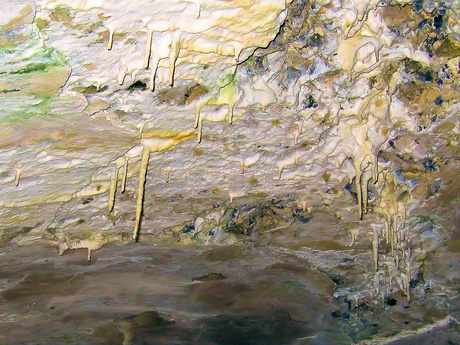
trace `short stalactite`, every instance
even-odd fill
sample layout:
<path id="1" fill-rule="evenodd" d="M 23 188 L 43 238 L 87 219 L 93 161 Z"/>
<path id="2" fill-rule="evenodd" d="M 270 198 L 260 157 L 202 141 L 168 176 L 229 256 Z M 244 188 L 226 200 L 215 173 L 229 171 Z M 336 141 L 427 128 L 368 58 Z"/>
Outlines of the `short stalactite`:
<path id="1" fill-rule="evenodd" d="M 87 249 L 87 261 L 91 263 L 92 256 L 92 252 L 96 251 L 106 244 L 110 243 L 114 241 L 118 241 L 120 239 L 110 238 L 106 238 L 97 234 L 92 238 L 88 239 L 76 240 L 71 241 L 67 235 L 64 240 L 59 241 L 58 244 L 59 255 L 63 255 L 67 250 L 78 249 Z"/>
<path id="2" fill-rule="evenodd" d="M 283 179 L 282 178 L 282 172 L 286 166 L 292 165 L 293 164 L 298 165 L 300 161 L 301 155 L 299 151 L 295 151 L 294 153 L 290 155 L 285 158 L 280 160 L 275 163 L 277 167 L 278 177 L 279 180 Z"/>
<path id="3" fill-rule="evenodd" d="M 108 50 L 111 50 L 113 46 L 113 41 L 114 35 L 116 28 L 114 25 L 108 24 L 109 33 L 108 42 Z"/>
<path id="4" fill-rule="evenodd" d="M 258 162 L 262 155 L 261 153 L 255 153 L 257 154 L 247 156 L 239 160 L 240 166 L 240 170 L 241 174 L 244 174 L 245 168 L 249 167 L 253 165 Z"/>
<path id="5" fill-rule="evenodd" d="M 19 184 L 21 175 L 23 171 L 21 168 L 15 168 L 15 178 L 14 182 L 15 186 L 18 186 Z"/>
<path id="6" fill-rule="evenodd" d="M 202 105 L 197 106 L 195 113 L 195 128 L 197 128 L 197 143 L 200 143 L 202 139 L 202 130 L 203 122 L 205 119 L 209 121 L 218 122 L 225 121 L 227 115 L 226 113 L 221 111 L 217 111 L 210 113 L 206 115 L 200 113 L 200 110 Z"/>
<path id="7" fill-rule="evenodd" d="M 349 245 L 350 247 L 354 245 L 355 244 L 360 232 L 359 229 L 360 228 L 352 228 L 347 230 L 351 239 L 351 243 Z"/>
<path id="8" fill-rule="evenodd" d="M 171 175 L 171 168 L 166 168 L 165 171 L 165 183 L 169 183 Z"/>

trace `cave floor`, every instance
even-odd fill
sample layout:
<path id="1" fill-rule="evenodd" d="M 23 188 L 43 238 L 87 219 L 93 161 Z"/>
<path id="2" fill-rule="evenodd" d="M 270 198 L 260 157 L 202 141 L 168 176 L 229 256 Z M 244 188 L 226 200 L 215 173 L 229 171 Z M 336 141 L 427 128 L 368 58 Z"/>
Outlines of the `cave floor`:
<path id="1" fill-rule="evenodd" d="M 256 344 L 384 344 L 455 344 L 460 340 L 454 318 L 437 301 L 443 297 L 427 294 L 424 299 L 408 304 L 403 295 L 397 294 L 384 306 L 354 308 L 333 295 L 344 281 L 338 272 L 342 270 L 349 276 L 359 273 L 369 254 L 349 250 L 335 251 L 335 261 L 347 263 L 346 270 L 338 265 L 326 272 L 319 267 L 321 259 L 326 257 L 327 252 L 312 249 L 295 252 L 284 248 L 252 242 L 221 246 L 204 246 L 173 244 L 118 243 L 105 246 L 93 254 L 92 262 L 87 262 L 85 249 L 68 251 L 62 256 L 57 256 L 56 247 L 40 243 L 23 246 L 11 245 L 2 249 L 0 269 L 0 344 Z M 362 255 L 363 265 L 351 259 Z"/>

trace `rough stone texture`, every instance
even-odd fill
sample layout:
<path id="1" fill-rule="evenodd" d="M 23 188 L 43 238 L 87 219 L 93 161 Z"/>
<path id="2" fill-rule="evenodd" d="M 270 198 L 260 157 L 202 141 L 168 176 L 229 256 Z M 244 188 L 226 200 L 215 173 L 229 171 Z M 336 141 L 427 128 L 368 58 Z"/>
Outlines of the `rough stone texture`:
<path id="1" fill-rule="evenodd" d="M 0 24 L 0 237 L 2 263 L 0 300 L 3 341 L 29 343 L 36 334 L 17 333 L 26 328 L 37 330 L 41 343 L 152 343 L 243 344 L 458 343 L 459 221 L 459 8 L 455 1 L 393 1 L 153 1 L 111 2 L 85 1 L 2 1 Z M 144 193 L 139 188 L 142 152 L 150 150 Z M 139 220 L 141 245 L 130 244 L 134 226 Z M 89 264 L 79 247 L 96 249 Z M 53 328 L 44 327 L 42 313 L 55 320 Z M 32 290 L 37 286 L 52 286 L 43 293 Z M 124 280 L 126 284 L 112 290 L 107 287 Z M 58 256 L 68 239 L 72 246 Z M 154 42 L 149 52 L 149 30 Z M 184 328 L 191 338 L 180 336 Z M 107 303 L 104 296 L 117 295 Z"/>

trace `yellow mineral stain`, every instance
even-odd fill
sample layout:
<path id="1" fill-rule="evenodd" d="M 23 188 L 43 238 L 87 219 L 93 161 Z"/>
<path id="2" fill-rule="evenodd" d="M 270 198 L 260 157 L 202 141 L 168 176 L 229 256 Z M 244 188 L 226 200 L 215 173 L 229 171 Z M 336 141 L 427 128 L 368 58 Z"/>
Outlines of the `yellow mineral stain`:
<path id="1" fill-rule="evenodd" d="M 53 21 L 64 22 L 68 22 L 72 20 L 69 9 L 67 8 L 59 8 L 50 13 L 49 18 Z"/>
<path id="2" fill-rule="evenodd" d="M 451 36 L 453 35 L 449 35 L 442 43 L 437 50 L 437 55 L 443 57 L 454 58 L 459 56 L 460 54 L 460 44 Z"/>
<path id="3" fill-rule="evenodd" d="M 384 104 L 384 98 L 380 97 L 378 97 L 375 102 L 376 103 L 374 103 L 376 107 L 382 107 Z"/>
<path id="4" fill-rule="evenodd" d="M 195 138 L 196 134 L 194 130 L 188 130 L 181 132 L 174 132 L 169 130 L 163 129 L 155 129 L 148 132 L 143 132 L 142 135 L 141 144 L 149 148 L 151 152 L 158 152 L 166 150 L 180 143 Z"/>
<path id="5" fill-rule="evenodd" d="M 250 182 L 249 180 L 250 185 L 255 186 L 259 184 L 259 182 L 257 178 L 253 177 L 251 177 Z"/>
<path id="6" fill-rule="evenodd" d="M 198 149 L 194 149 L 193 152 L 194 155 L 198 157 L 202 156 L 204 154 L 204 150 L 199 148 Z"/>

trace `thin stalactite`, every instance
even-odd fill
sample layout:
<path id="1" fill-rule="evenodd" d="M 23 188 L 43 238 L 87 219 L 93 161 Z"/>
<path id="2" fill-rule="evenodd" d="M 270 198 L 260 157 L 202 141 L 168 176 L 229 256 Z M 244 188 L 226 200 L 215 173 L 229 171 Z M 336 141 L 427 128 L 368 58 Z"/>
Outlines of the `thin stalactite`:
<path id="1" fill-rule="evenodd" d="M 141 225 L 141 219 L 143 212 L 143 202 L 144 198 L 146 177 L 148 169 L 149 160 L 151 151 L 149 147 L 144 146 L 143 150 L 139 175 L 139 180 L 138 193 L 136 207 L 136 213 L 135 226 L 133 234 L 133 240 L 137 242 L 138 241 L 140 225 Z"/>

